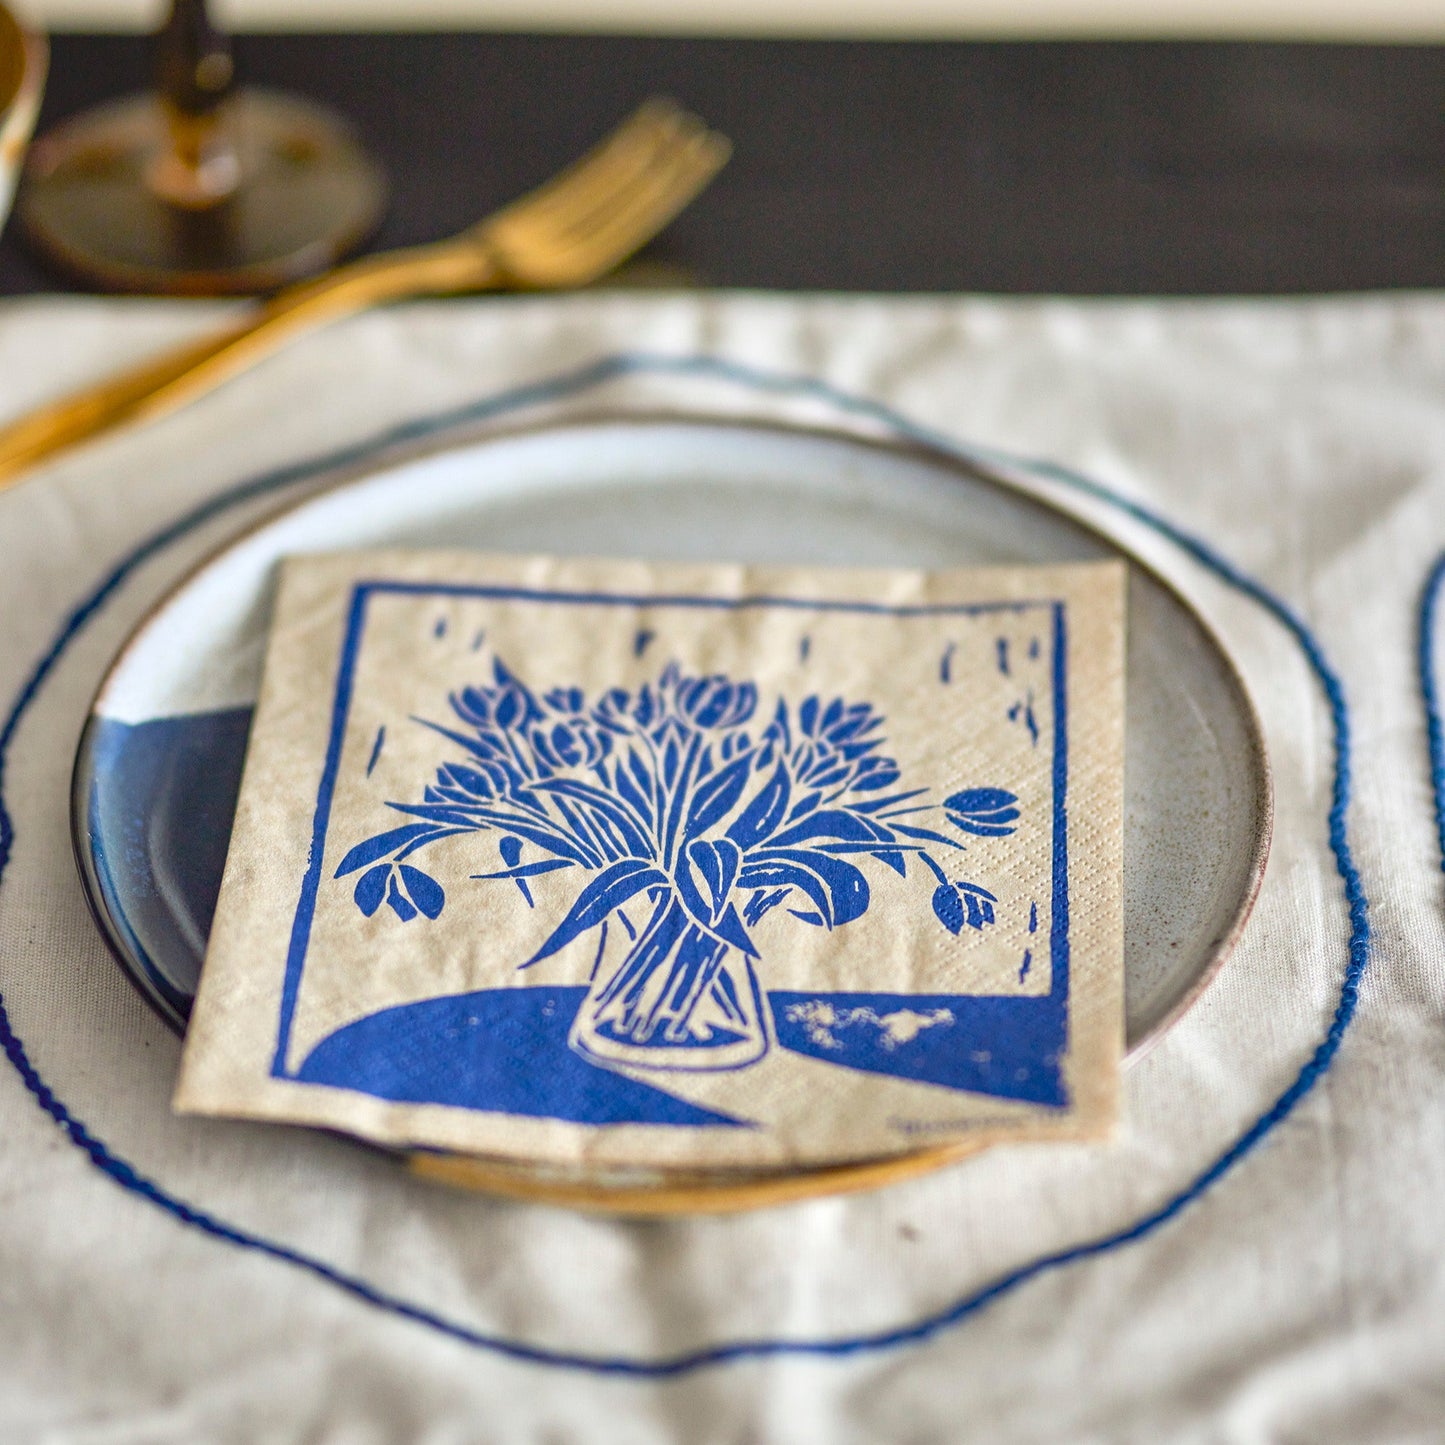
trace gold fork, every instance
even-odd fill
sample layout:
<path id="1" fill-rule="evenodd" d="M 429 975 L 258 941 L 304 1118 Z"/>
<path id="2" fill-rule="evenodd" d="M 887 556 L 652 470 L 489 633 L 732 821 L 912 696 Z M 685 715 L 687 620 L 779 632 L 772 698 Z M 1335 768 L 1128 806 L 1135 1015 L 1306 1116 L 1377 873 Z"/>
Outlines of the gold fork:
<path id="1" fill-rule="evenodd" d="M 507 288 L 548 289 L 581 286 L 607 273 L 660 231 L 704 188 L 729 157 L 729 141 L 668 100 L 651 99 L 591 151 L 546 184 L 449 240 L 376 255 L 337 269 L 317 279 L 288 287 L 215 335 L 177 347 L 100 384 L 43 407 L 0 430 L 0 490 L 39 461 L 115 427 L 173 410 L 269 355 L 295 336 L 370 307 L 411 297 Z"/>

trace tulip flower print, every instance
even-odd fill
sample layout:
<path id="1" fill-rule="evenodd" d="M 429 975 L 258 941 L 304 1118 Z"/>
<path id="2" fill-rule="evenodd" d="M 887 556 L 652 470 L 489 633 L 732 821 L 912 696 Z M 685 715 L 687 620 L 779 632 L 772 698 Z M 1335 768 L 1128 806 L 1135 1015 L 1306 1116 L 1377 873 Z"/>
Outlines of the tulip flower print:
<path id="1" fill-rule="evenodd" d="M 500 866 L 471 876 L 489 885 L 512 884 L 534 908 L 533 879 L 567 870 L 586 880 L 523 969 L 594 933 L 601 961 L 609 927 L 624 927 L 629 945 L 613 965 L 595 971 L 569 1041 L 594 1059 L 653 1069 L 735 1069 L 763 1057 L 772 1036 L 754 936 L 761 919 L 781 907 L 802 927 L 841 929 L 868 911 L 874 887 L 890 874 L 908 881 L 910 863 L 930 879 L 933 918 L 952 935 L 993 925 L 998 898 L 984 884 L 955 876 L 967 839 L 1008 836 L 1020 819 L 1017 796 L 994 786 L 967 787 L 933 803 L 924 787 L 905 787 L 900 766 L 885 750 L 884 719 L 869 702 L 811 694 L 796 704 L 780 696 L 764 709 L 757 684 L 720 675 L 692 676 L 674 662 L 642 687 L 589 694 L 574 686 L 537 694 L 498 658 L 489 684 L 465 687 L 450 697 L 451 719 L 425 723 L 457 749 L 416 800 L 389 804 L 406 822 L 357 843 L 341 860 L 335 876 L 351 878 L 356 906 L 370 916 L 386 905 L 403 925 L 438 917 L 447 903 L 442 885 L 411 860 L 434 842 L 461 834 L 496 832 Z"/>

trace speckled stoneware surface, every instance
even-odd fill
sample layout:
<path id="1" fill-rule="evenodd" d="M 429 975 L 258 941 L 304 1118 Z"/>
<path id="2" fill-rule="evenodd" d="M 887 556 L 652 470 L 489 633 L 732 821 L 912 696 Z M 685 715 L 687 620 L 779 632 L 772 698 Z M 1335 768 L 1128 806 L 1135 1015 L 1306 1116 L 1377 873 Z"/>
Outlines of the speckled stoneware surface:
<path id="1" fill-rule="evenodd" d="M 677 419 L 610 419 L 458 442 L 337 483 L 230 544 L 182 583 L 142 624 L 101 686 L 77 761 L 73 807 L 77 854 L 97 918 L 127 971 L 163 1017 L 181 1029 L 193 994 L 221 875 L 250 714 L 257 690 L 275 562 L 288 554 L 384 544 L 666 559 L 925 567 L 1087 560 L 1123 556 L 1115 544 L 992 478 L 935 454 L 815 432 Z M 1188 1007 L 1227 955 L 1245 921 L 1261 878 L 1269 843 L 1271 791 L 1261 732 L 1239 677 L 1209 630 L 1178 596 L 1138 563 L 1131 567 L 1128 620 L 1125 873 L 1127 1037 L 1136 1055 Z"/>

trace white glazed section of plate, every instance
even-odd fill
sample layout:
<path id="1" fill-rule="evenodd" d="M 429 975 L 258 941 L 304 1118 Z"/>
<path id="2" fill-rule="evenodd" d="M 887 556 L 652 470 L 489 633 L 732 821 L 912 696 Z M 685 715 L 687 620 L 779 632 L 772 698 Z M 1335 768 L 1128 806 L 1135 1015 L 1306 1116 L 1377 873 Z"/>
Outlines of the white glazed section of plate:
<path id="1" fill-rule="evenodd" d="M 929 568 L 1090 560 L 1128 555 L 1086 527 L 944 457 L 815 432 L 687 420 L 610 419 L 462 442 L 339 485 L 293 507 L 227 547 L 188 578 L 142 625 L 104 683 L 95 708 L 99 716 L 128 723 L 250 705 L 256 697 L 276 559 L 289 554 L 388 545 L 646 558 Z M 1153 1040 L 1197 995 L 1232 946 L 1259 885 L 1269 841 L 1270 781 L 1258 724 L 1238 676 L 1208 629 L 1175 593 L 1138 565 L 1131 568 L 1127 686 L 1125 886 L 1127 1037 L 1132 1051 Z M 125 920 L 111 920 L 107 931 L 125 956 Z"/>

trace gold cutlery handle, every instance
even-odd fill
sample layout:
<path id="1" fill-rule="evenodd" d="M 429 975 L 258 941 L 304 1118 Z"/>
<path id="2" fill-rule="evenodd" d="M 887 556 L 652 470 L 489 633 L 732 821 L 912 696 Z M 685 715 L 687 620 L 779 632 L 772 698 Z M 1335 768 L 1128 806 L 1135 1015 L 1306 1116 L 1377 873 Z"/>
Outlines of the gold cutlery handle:
<path id="1" fill-rule="evenodd" d="M 672 102 L 654 99 L 645 103 L 582 158 L 538 188 L 449 240 L 363 259 L 320 278 L 292 286 L 209 337 L 187 343 L 96 386 L 56 402 L 0 428 L 0 490 L 47 457 L 119 425 L 169 412 L 257 362 L 299 334 L 367 308 L 407 298 L 511 287 L 550 289 L 579 286 L 595 281 L 653 237 L 708 184 L 728 158 L 729 143 Z"/>
<path id="2" fill-rule="evenodd" d="M 45 458 L 126 422 L 162 415 L 203 394 L 282 347 L 297 335 L 368 308 L 413 296 L 489 289 L 501 284 L 502 274 L 482 245 L 446 242 L 359 261 L 317 279 L 287 288 L 218 335 L 180 345 L 96 387 L 44 407 L 0 430 L 0 489 Z"/>

